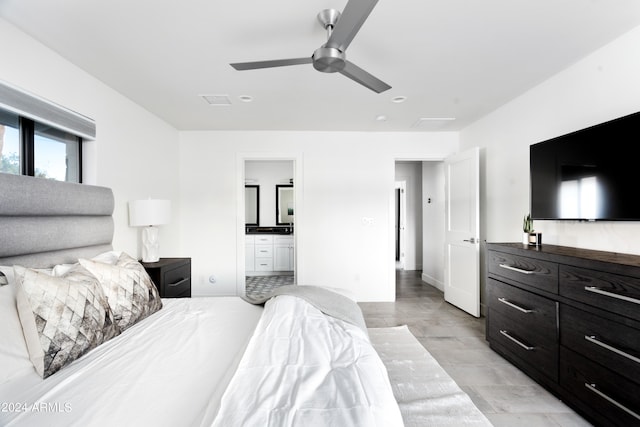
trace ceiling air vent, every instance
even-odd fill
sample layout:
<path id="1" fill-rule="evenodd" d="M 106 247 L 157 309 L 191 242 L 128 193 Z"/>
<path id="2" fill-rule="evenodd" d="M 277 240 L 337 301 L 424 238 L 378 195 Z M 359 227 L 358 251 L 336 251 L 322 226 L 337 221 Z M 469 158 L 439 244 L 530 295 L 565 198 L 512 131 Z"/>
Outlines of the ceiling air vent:
<path id="1" fill-rule="evenodd" d="M 414 128 L 424 128 L 428 129 L 435 130 L 440 128 L 456 119 L 452 117 L 423 117 L 425 118 L 420 118 L 411 126 Z"/>
<path id="2" fill-rule="evenodd" d="M 231 100 L 228 95 L 200 95 L 209 105 L 220 106 L 230 106 L 231 104 Z"/>

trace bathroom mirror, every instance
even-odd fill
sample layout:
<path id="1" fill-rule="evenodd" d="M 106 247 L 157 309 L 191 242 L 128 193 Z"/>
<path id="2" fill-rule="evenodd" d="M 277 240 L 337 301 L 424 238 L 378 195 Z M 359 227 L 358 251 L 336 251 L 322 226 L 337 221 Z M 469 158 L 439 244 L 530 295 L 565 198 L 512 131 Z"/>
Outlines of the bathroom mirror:
<path id="1" fill-rule="evenodd" d="M 259 185 L 245 185 L 245 225 L 252 225 L 259 226 Z"/>
<path id="2" fill-rule="evenodd" d="M 276 185 L 276 225 L 289 225 L 294 223 L 294 192 L 293 185 Z"/>

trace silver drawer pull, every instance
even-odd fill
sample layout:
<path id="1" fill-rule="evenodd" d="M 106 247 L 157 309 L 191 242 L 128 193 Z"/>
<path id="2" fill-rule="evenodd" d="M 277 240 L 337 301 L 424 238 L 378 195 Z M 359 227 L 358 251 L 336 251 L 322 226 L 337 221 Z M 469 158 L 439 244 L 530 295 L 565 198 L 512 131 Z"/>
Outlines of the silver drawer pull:
<path id="1" fill-rule="evenodd" d="M 640 421 L 640 415 L 636 413 L 607 395 L 596 388 L 595 384 L 584 383 L 585 387 L 589 390 L 608 401 Z"/>
<path id="2" fill-rule="evenodd" d="M 505 330 L 500 330 L 499 332 L 504 336 L 518 345 L 528 351 L 534 350 L 534 347 L 530 346 L 529 346 L 525 344 L 519 340 L 513 337 Z"/>
<path id="3" fill-rule="evenodd" d="M 640 364 L 640 358 L 636 357 L 625 352 L 612 346 L 601 341 L 595 336 L 591 335 L 592 336 L 584 335 L 584 339 L 594 344 L 613 352 L 635 362 Z"/>
<path id="4" fill-rule="evenodd" d="M 184 283 L 190 279 L 188 278 L 184 278 L 174 283 L 168 284 L 168 287 L 174 287 L 182 285 Z"/>
<path id="5" fill-rule="evenodd" d="M 638 299 L 610 292 L 594 286 L 585 286 L 583 290 L 587 291 L 618 299 L 640 305 L 640 300 Z"/>
<path id="6" fill-rule="evenodd" d="M 511 266 L 504 264 L 499 264 L 499 267 L 517 272 L 524 274 L 534 274 L 535 272 L 531 270 L 526 270 Z"/>
<path id="7" fill-rule="evenodd" d="M 527 309 L 520 306 L 511 302 L 504 298 L 501 297 L 497 299 L 502 303 L 507 305 L 515 309 L 524 313 L 531 313 L 535 311 L 533 310 Z"/>

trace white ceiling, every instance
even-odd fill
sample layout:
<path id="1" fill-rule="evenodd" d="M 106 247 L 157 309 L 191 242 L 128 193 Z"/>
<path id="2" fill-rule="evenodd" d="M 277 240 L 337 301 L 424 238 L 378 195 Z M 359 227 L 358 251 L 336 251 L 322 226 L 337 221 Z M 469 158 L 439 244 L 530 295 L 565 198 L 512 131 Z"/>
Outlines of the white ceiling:
<path id="1" fill-rule="evenodd" d="M 379 95 L 339 74 L 323 74 L 306 65 L 237 72 L 228 63 L 309 56 L 326 41 L 326 33 L 316 18 L 317 13 L 328 8 L 343 10 L 347 0 L 247 0 L 243 1 L 201 0 L 0 0 L 0 15 L 91 74 L 180 130 L 304 130 L 327 131 L 414 131 L 459 130 L 624 33 L 640 24 L 640 0 L 380 0 L 346 52 L 348 59 L 393 87 Z M 231 106 L 210 106 L 202 99 L 202 95 L 228 95 Z M 454 121 L 427 121 L 416 127 L 419 118 L 455 117 Z M 390 101 L 397 96 L 407 96 L 406 102 L 398 104 Z M 250 95 L 254 102 L 241 102 L 239 96 Z M 387 121 L 375 120 L 382 115 Z"/>

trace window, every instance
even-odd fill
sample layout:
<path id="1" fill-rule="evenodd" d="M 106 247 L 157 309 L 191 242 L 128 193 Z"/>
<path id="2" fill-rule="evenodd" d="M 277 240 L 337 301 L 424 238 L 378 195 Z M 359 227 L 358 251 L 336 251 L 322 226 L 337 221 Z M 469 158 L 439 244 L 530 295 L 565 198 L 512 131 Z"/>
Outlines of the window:
<path id="1" fill-rule="evenodd" d="M 34 134 L 34 165 L 36 176 L 54 179 L 60 181 L 81 182 L 80 165 L 80 152 L 81 138 L 71 134 L 39 123 L 35 123 Z"/>
<path id="2" fill-rule="evenodd" d="M 81 158 L 82 138 L 78 136 L 45 124 L 6 111 L 0 110 L 0 172 L 27 175 L 62 181 L 81 182 Z"/>
<path id="3" fill-rule="evenodd" d="M 19 119 L 17 115 L 0 110 L 0 172 L 14 174 L 21 174 L 20 155 Z"/>

